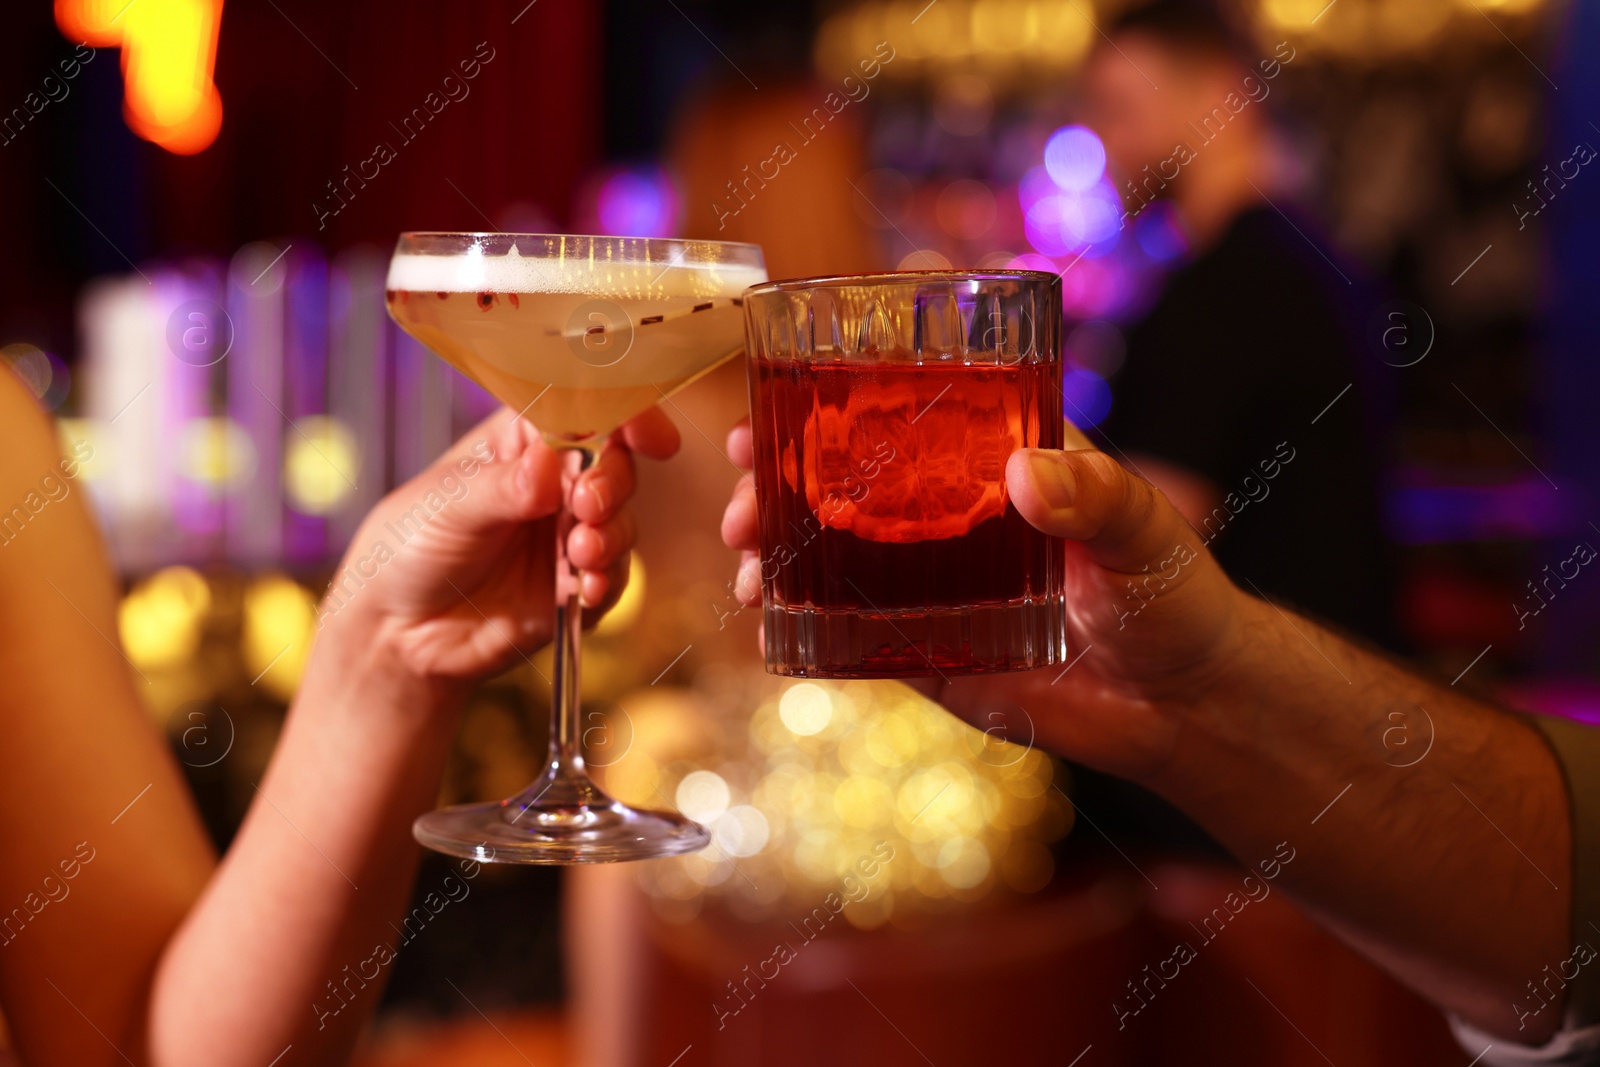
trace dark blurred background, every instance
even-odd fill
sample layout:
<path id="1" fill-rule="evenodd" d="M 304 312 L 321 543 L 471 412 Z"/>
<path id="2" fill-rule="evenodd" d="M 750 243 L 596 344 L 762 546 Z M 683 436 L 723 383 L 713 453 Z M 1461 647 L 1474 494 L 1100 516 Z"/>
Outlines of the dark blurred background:
<path id="1" fill-rule="evenodd" d="M 1159 207 L 1121 229 L 1103 225 L 1117 176 L 1065 182 L 1046 163 L 1052 139 L 1081 121 L 1079 68 L 1126 4 L 1047 0 L 752 4 L 675 0 L 348 3 L 58 0 L 10 5 L 0 50 L 0 350 L 60 420 L 64 442 L 93 448 L 84 476 L 128 587 L 120 630 L 220 843 L 226 844 L 259 778 L 315 631 L 314 606 L 359 516 L 495 405 L 390 325 L 380 303 L 387 249 L 402 228 L 626 233 L 759 240 L 774 276 L 890 268 L 1026 266 L 1064 276 L 1070 416 L 1092 426 L 1116 412 L 1126 339 L 1192 253 L 1181 222 Z M 1072 806 L 1080 775 L 1020 749 L 1002 756 L 895 685 L 786 686 L 761 674 L 750 613 L 735 612 L 715 522 L 735 474 L 715 451 L 745 404 L 742 367 L 729 365 L 676 398 L 686 454 L 644 472 L 637 586 L 587 647 L 585 688 L 609 785 L 627 800 L 667 795 L 707 819 L 760 820 L 741 851 L 569 876 L 539 871 L 490 871 L 403 953 L 366 1058 L 373 1063 L 634 1063 L 701 1062 L 913 1062 L 912 1043 L 942 1063 L 999 1055 L 1208 1062 L 1458 1063 L 1438 1017 L 1274 899 L 1247 913 L 1191 979 L 1121 1031 L 1109 1003 L 1239 879 L 1221 856 L 1176 846 L 1129 815 Z M 1600 180 L 1570 162 L 1600 143 L 1599 13 L 1543 0 L 1242 0 L 1223 9 L 1246 53 L 1294 49 L 1269 97 L 1272 192 L 1351 285 L 1357 389 L 1377 466 L 1382 531 L 1394 559 L 1393 634 L 1425 669 L 1527 708 L 1599 722 L 1600 579 L 1545 580 L 1581 543 L 1600 543 L 1595 283 L 1600 269 Z M 441 801 L 510 794 L 538 769 L 547 687 L 528 669 L 485 686 L 468 714 Z M 878 839 L 906 856 L 787 977 L 717 1028 L 730 983 L 770 951 L 772 925 L 804 917 Z M 790 132 L 882 43 L 893 53 L 812 141 Z M 965 802 L 912 826 L 904 810 L 952 783 Z M 769 183 L 745 178 L 785 138 L 804 149 Z M 1317 1055 L 1244 982 L 1248 976 L 1321 1047 Z M 430 860 L 420 893 L 448 870 Z"/>

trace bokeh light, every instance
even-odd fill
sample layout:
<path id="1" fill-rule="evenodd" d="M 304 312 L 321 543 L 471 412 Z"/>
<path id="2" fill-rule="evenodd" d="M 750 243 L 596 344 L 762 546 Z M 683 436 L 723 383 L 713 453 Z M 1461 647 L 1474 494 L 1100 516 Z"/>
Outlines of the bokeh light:
<path id="1" fill-rule="evenodd" d="M 105 426 L 97 420 L 82 418 L 56 418 L 58 447 L 63 457 L 69 457 L 78 464 L 76 477 L 85 481 L 95 481 L 105 473 Z"/>
<path id="2" fill-rule="evenodd" d="M 1293 31 L 1309 31 L 1327 6 L 1323 0 L 1263 0 L 1260 11 L 1263 18 L 1276 28 Z"/>
<path id="3" fill-rule="evenodd" d="M 882 69 L 888 79 L 937 82 L 979 71 L 992 86 L 1052 84 L 1079 65 L 1096 36 L 1093 8 L 1076 0 L 942 0 L 934 4 L 901 2 L 897 0 L 869 0 L 849 5 L 822 23 L 814 47 L 814 63 L 826 80 L 857 72 L 857 62 L 888 34 L 895 43 L 897 59 Z"/>
<path id="4" fill-rule="evenodd" d="M 1150 258 L 1158 263 L 1170 263 L 1186 255 L 1189 248 L 1188 237 L 1176 210 L 1168 200 L 1157 200 L 1141 210 L 1134 222 L 1134 235 L 1140 249 Z"/>
<path id="5" fill-rule="evenodd" d="M 255 683 L 287 703 L 294 696 L 307 661 L 315 631 L 315 602 L 310 592 L 286 576 L 269 572 L 254 579 L 246 589 L 243 599 L 243 625 L 241 635 L 241 652 L 246 670 Z"/>
<path id="6" fill-rule="evenodd" d="M 298 510 L 310 514 L 329 514 L 354 491 L 359 473 L 360 457 L 355 435 L 342 421 L 326 416 L 312 416 L 297 420 L 285 436 L 284 485 L 291 504 Z"/>
<path id="7" fill-rule="evenodd" d="M 732 806 L 714 821 L 712 828 L 713 844 L 729 856 L 744 858 L 757 855 L 765 847 L 770 835 L 770 828 L 766 818 L 759 809 L 747 804 Z"/>
<path id="8" fill-rule="evenodd" d="M 1086 256 L 1075 261 L 1063 273 L 1063 305 L 1066 313 L 1070 318 L 1085 319 L 1113 317 L 1125 310 L 1135 291 L 1134 281 L 1129 268 L 1118 253 L 1101 256 Z"/>
<path id="9" fill-rule="evenodd" d="M 792 686 L 784 693 L 779 705 L 779 713 L 784 725 L 796 735 L 805 736 L 815 735 L 827 727 L 833 715 L 832 700 L 827 690 L 815 683 L 801 682 Z"/>
<path id="10" fill-rule="evenodd" d="M 1043 165 L 1036 165 L 1026 170 L 1018 182 L 1018 203 L 1025 213 L 1045 197 L 1058 195 L 1059 189 Z"/>
<path id="11" fill-rule="evenodd" d="M 222 121 L 222 103 L 213 78 L 223 3 L 219 0 L 149 0 L 137 4 L 103 0 L 55 0 L 55 18 L 65 37 L 99 47 L 120 47 L 125 88 L 124 119 L 136 134 L 182 156 L 200 152 L 215 140 Z"/>
<path id="12" fill-rule="evenodd" d="M 1105 380 L 1093 371 L 1079 368 L 1067 371 L 1063 377 L 1063 392 L 1064 412 L 1067 418 L 1082 430 L 1098 425 L 1110 414 L 1112 399 L 1110 390 Z"/>
<path id="13" fill-rule="evenodd" d="M 1066 231 L 1066 217 L 1069 209 L 1066 198 L 1061 195 L 1045 196 L 1025 211 L 1024 219 L 1024 231 L 1030 245 L 1039 252 L 1048 256 L 1062 256 L 1074 250 L 1076 246 Z"/>
<path id="14" fill-rule="evenodd" d="M 217 416 L 192 419 L 180 429 L 177 442 L 178 469 L 186 477 L 195 482 L 221 488 L 233 487 L 246 483 L 257 470 L 257 451 L 247 431 L 236 422 L 226 417 Z"/>
<path id="15" fill-rule="evenodd" d="M 0 348 L 0 357 L 27 387 L 40 404 L 48 410 L 55 410 L 65 399 L 70 389 L 71 377 L 66 365 L 55 355 L 29 343 L 13 343 Z"/>
<path id="16" fill-rule="evenodd" d="M 633 752 L 606 771 L 606 788 L 625 803 L 648 803 L 672 795 L 681 811 L 709 826 L 715 848 L 638 867 L 637 877 L 663 920 L 687 922 L 713 899 L 747 921 L 780 915 L 791 906 L 809 906 L 829 891 L 855 894 L 840 916 L 855 927 L 868 929 L 892 922 L 918 923 L 918 915 L 982 898 L 995 890 L 1035 893 L 1049 881 L 1054 867 L 1046 844 L 1069 830 L 1074 816 L 1070 804 L 1053 785 L 1056 767 L 1040 752 L 1018 748 L 1014 759 L 983 759 L 977 732 L 904 686 L 886 682 L 785 682 L 759 675 L 716 696 L 717 685 L 703 686 L 697 700 L 739 709 L 720 751 L 670 754 L 672 730 L 655 730 L 637 708 L 631 712 L 641 731 Z M 881 860 L 872 876 L 860 875 L 860 863 L 875 856 Z"/>
<path id="17" fill-rule="evenodd" d="M 1014 257 L 1005 264 L 1007 269 L 1022 270 L 1032 270 L 1053 273 L 1058 273 L 1060 269 L 1054 260 L 1047 256 L 1035 253 L 1024 253 Z"/>
<path id="18" fill-rule="evenodd" d="M 596 196 L 596 211 L 600 233 L 646 237 L 668 237 L 676 230 L 679 214 L 679 197 L 671 178 L 659 167 L 643 167 L 619 170 L 603 180 Z"/>
<path id="19" fill-rule="evenodd" d="M 1053 183 L 1064 190 L 1079 192 L 1087 190 L 1096 185 L 1104 175 L 1106 166 L 1106 153 L 1100 138 L 1086 127 L 1073 125 L 1060 128 L 1049 137 L 1044 150 L 1044 166 Z"/>
<path id="20" fill-rule="evenodd" d="M 607 636 L 624 633 L 631 628 L 641 615 L 644 603 L 646 586 L 646 575 L 643 560 L 636 551 L 629 555 L 629 568 L 627 584 L 620 598 L 594 629 L 595 636 Z"/>
<path id="21" fill-rule="evenodd" d="M 687 817 L 697 822 L 712 823 L 728 809 L 731 794 L 727 782 L 715 772 L 704 770 L 697 770 L 686 775 L 679 784 L 675 796 L 675 801 L 680 811 Z"/>
<path id="22" fill-rule="evenodd" d="M 1108 183 L 1102 183 L 1081 193 L 1062 195 L 1062 215 L 1063 237 L 1074 247 L 1107 244 L 1116 238 L 1121 228 L 1122 210 L 1120 200 Z"/>
<path id="23" fill-rule="evenodd" d="M 210 589 L 204 578 L 191 568 L 177 566 L 160 570 L 131 589 L 118 608 L 118 628 L 122 646 L 131 662 L 140 670 L 160 670 L 178 667 L 190 660 L 198 648 L 205 616 L 211 605 Z"/>
<path id="24" fill-rule="evenodd" d="M 1109 180 L 1104 177 L 1103 152 L 1096 177 L 1081 188 L 1065 188 L 1057 182 L 1053 172 L 1043 165 L 1030 168 L 1019 181 L 1017 189 L 1018 203 L 1023 212 L 1024 234 L 1033 249 L 1048 256 L 1060 257 L 1081 252 L 1090 255 L 1104 254 L 1114 246 L 1123 228 L 1123 212 L 1120 198 Z M 1058 161 L 1058 168 L 1076 180 L 1095 169 L 1078 160 L 1069 164 Z"/>

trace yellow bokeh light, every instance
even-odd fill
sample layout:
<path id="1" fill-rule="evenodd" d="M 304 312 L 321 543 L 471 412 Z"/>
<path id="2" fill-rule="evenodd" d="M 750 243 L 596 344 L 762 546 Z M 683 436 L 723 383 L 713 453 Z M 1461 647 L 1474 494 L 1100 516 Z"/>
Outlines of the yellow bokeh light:
<path id="1" fill-rule="evenodd" d="M 1020 50 L 1026 46 L 1027 38 L 1017 32 L 1017 28 L 1028 18 L 1028 4 L 1015 0 L 992 0 L 974 6 L 972 17 L 972 35 L 975 47 L 981 52 L 991 52 L 1003 55 Z"/>
<path id="2" fill-rule="evenodd" d="M 630 629 L 638 619 L 643 609 L 646 587 L 646 573 L 642 558 L 636 552 L 630 554 L 628 583 L 620 598 L 594 629 L 594 634 L 598 636 L 609 636 L 624 633 Z"/>
<path id="3" fill-rule="evenodd" d="M 647 806 L 653 802 L 658 803 L 656 791 L 660 786 L 661 772 L 658 763 L 643 752 L 631 751 L 628 754 L 603 768 L 605 789 L 615 798 L 629 805 Z"/>
<path id="4" fill-rule="evenodd" d="M 1477 0 L 1478 5 L 1484 9 L 1511 14 L 1519 14 L 1537 8 L 1542 0 Z"/>
<path id="5" fill-rule="evenodd" d="M 355 436 L 343 422 L 326 416 L 312 416 L 296 420 L 285 439 L 284 479 L 285 489 L 293 506 L 302 512 L 319 515 L 330 513 L 355 490 L 360 458 Z"/>
<path id="6" fill-rule="evenodd" d="M 1279 29 L 1293 31 L 1305 31 L 1310 29 L 1328 7 L 1326 0 L 1264 0 L 1261 10 L 1262 14 L 1268 21 Z"/>
<path id="7" fill-rule="evenodd" d="M 1056 765 L 1041 753 L 1021 749 L 997 763 L 981 734 L 902 684 L 880 681 L 763 681 L 743 738 L 688 760 L 657 760 L 660 793 L 711 828 L 717 846 L 694 861 L 673 859 L 640 870 L 637 876 L 667 922 L 685 922 L 707 901 L 725 899 L 736 916 L 782 918 L 784 907 L 808 908 L 829 891 L 851 899 L 841 915 L 852 927 L 868 930 L 888 922 L 916 923 L 920 914 L 978 900 L 993 891 L 1036 893 L 1050 881 L 1054 868 L 1046 844 L 1072 826 L 1070 802 L 1051 786 Z"/>
<path id="8" fill-rule="evenodd" d="M 750 738 L 753 745 L 757 750 L 770 756 L 793 748 L 794 736 L 782 722 L 775 702 L 767 702 L 758 707 L 750 719 Z"/>
<path id="9" fill-rule="evenodd" d="M 834 794 L 834 806 L 840 818 L 848 825 L 864 829 L 869 829 L 888 824 L 892 820 L 894 811 L 894 796 L 888 785 L 879 779 L 862 775 L 853 775 L 842 783 Z"/>
<path id="10" fill-rule="evenodd" d="M 750 805 L 735 805 L 716 819 L 712 827 L 714 845 L 729 857 L 746 858 L 759 854 L 766 845 L 770 836 L 768 820 L 760 810 Z"/>
<path id="11" fill-rule="evenodd" d="M 1029 21 L 1037 26 L 1037 31 L 1029 36 L 1038 52 L 1074 66 L 1084 57 L 1097 32 L 1092 13 L 1093 9 L 1079 4 L 1074 0 L 1048 0 L 1029 5 Z"/>
<path id="12" fill-rule="evenodd" d="M 886 768 L 896 768 L 906 764 L 916 757 L 919 741 L 915 723 L 907 716 L 898 713 L 878 716 L 867 728 L 865 746 L 872 758 Z"/>
<path id="13" fill-rule="evenodd" d="M 76 477 L 93 482 L 104 474 L 104 463 L 98 458 L 104 453 L 102 427 L 99 421 L 83 418 L 57 418 L 56 423 L 58 447 L 63 457 L 76 465 Z"/>
<path id="14" fill-rule="evenodd" d="M 801 682 L 790 687 L 782 696 L 779 706 L 779 714 L 785 726 L 792 732 L 801 736 L 815 735 L 827 727 L 833 716 L 833 701 L 828 691 L 815 683 Z"/>
<path id="15" fill-rule="evenodd" d="M 990 873 L 991 863 L 989 853 L 982 843 L 970 837 L 959 836 L 948 839 L 941 844 L 938 857 L 938 867 L 945 882 L 955 889 L 971 889 L 981 884 Z"/>
<path id="16" fill-rule="evenodd" d="M 177 449 L 179 470 L 190 480 L 218 487 L 234 486 L 248 480 L 256 471 L 257 453 L 246 431 L 237 423 L 225 417 L 203 417 L 191 420 L 180 430 Z"/>
<path id="17" fill-rule="evenodd" d="M 913 20 L 908 20 L 911 46 L 919 56 L 954 58 L 970 53 L 972 48 L 969 31 L 972 4 L 960 0 L 945 0 L 940 4 L 927 7 Z"/>
<path id="18" fill-rule="evenodd" d="M 697 770 L 685 776 L 678 786 L 675 796 L 677 806 L 687 817 L 698 822 L 711 822 L 727 810 L 730 798 L 730 791 L 725 780 L 714 772 L 703 770 Z"/>
<path id="19" fill-rule="evenodd" d="M 119 606 L 118 627 L 123 647 L 131 662 L 140 670 L 158 670 L 180 666 L 194 656 L 199 644 L 205 616 L 211 605 L 210 588 L 203 577 L 188 567 L 170 567 L 155 573 L 132 589 Z"/>
<path id="20" fill-rule="evenodd" d="M 980 71 L 1001 81 L 1025 80 L 1037 84 L 1039 78 L 1068 73 L 1080 64 L 1097 34 L 1092 5 L 1074 0 L 942 0 L 934 5 L 921 0 L 861 3 L 826 20 L 817 34 L 812 56 L 818 72 L 830 77 L 859 73 L 861 63 L 877 54 L 881 42 L 893 42 L 894 57 L 880 68 L 895 80 L 918 78 L 938 80 L 950 73 Z"/>
<path id="21" fill-rule="evenodd" d="M 292 699 L 304 670 L 315 631 L 315 601 L 310 592 L 286 576 L 267 573 L 253 581 L 244 593 L 241 650 L 247 672 L 254 678 L 253 682 L 284 701 Z"/>
<path id="22" fill-rule="evenodd" d="M 96 47 L 121 47 L 125 87 L 124 116 L 136 134 L 182 156 L 199 152 L 214 141 L 221 127 L 222 105 L 213 77 L 223 3 L 217 0 L 55 0 L 55 15 L 58 26 L 69 39 L 81 40 Z"/>

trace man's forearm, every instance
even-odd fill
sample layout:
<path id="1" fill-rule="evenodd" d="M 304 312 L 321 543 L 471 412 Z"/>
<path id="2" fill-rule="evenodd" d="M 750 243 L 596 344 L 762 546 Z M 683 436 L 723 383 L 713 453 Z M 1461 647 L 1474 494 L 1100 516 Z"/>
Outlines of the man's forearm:
<path id="1" fill-rule="evenodd" d="M 378 1001 L 390 968 L 373 964 L 376 946 L 400 947 L 393 925 L 409 896 L 419 853 L 409 833 L 413 817 L 432 806 L 460 704 L 459 693 L 412 679 L 367 636 L 329 633 L 311 665 L 267 774 L 256 790 L 248 816 L 211 885 L 176 936 L 159 969 L 151 1008 L 151 1046 L 161 1063 L 266 1062 L 292 1043 L 306 1062 L 340 1062 Z"/>
<path id="2" fill-rule="evenodd" d="M 1308 622 L 1253 599 L 1247 609 L 1248 653 L 1193 706 L 1177 710 L 1184 723 L 1173 758 L 1145 783 L 1186 810 L 1244 861 L 1271 856 L 1281 841 L 1296 850 L 1279 881 L 1328 926 L 1442 1006 L 1481 1028 L 1526 1043 L 1539 1043 L 1559 1024 L 1559 1007 L 1531 1015 L 1512 1006 L 1529 998 L 1527 983 L 1570 956 L 1571 833 L 1568 795 L 1556 760 L 1536 731 L 1518 718 L 1421 678 Z"/>

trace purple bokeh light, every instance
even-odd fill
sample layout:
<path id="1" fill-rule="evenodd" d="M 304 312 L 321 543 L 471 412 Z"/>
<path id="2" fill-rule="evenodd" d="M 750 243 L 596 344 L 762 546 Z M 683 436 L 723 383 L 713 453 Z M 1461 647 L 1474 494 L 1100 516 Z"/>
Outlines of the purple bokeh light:
<path id="1" fill-rule="evenodd" d="M 1044 149 L 1044 165 L 1052 181 L 1063 190 L 1077 192 L 1088 190 L 1101 180 L 1106 170 L 1106 153 L 1100 138 L 1092 131 L 1083 126 L 1071 125 L 1057 129 L 1049 138 Z"/>
<path id="2" fill-rule="evenodd" d="M 1059 190 L 1043 165 L 1035 165 L 1027 170 L 1018 181 L 1018 203 L 1025 213 L 1046 196 L 1058 196 Z"/>
<path id="3" fill-rule="evenodd" d="M 596 200 L 596 215 L 602 233 L 644 237 L 666 237 L 672 234 L 677 224 L 679 199 L 671 179 L 658 167 L 620 170 L 606 178 L 599 188 Z"/>
<path id="4" fill-rule="evenodd" d="M 1157 200 L 1142 210 L 1134 221 L 1134 235 L 1139 247 L 1150 259 L 1163 264 L 1171 262 L 1187 254 L 1189 245 L 1185 229 L 1175 209 L 1169 201 Z"/>
<path id="5" fill-rule="evenodd" d="M 1024 218 L 1024 230 L 1029 243 L 1035 250 L 1048 256 L 1061 256 L 1076 250 L 1080 243 L 1073 241 L 1066 228 L 1066 216 L 1071 209 L 1065 196 L 1045 196 L 1027 209 Z"/>
<path id="6" fill-rule="evenodd" d="M 1063 403 L 1065 416 L 1080 429 L 1088 429 L 1101 423 L 1110 412 L 1112 403 L 1111 391 L 1105 380 L 1095 372 L 1077 367 L 1067 371 L 1063 377 Z"/>

